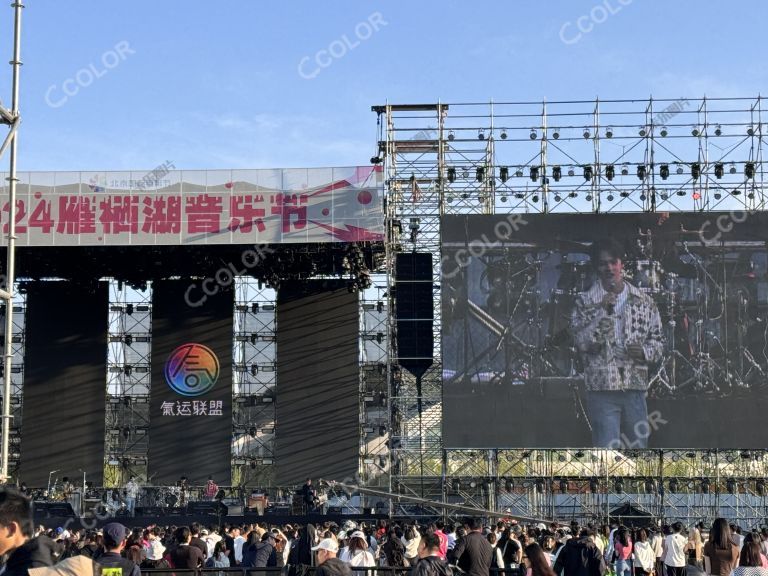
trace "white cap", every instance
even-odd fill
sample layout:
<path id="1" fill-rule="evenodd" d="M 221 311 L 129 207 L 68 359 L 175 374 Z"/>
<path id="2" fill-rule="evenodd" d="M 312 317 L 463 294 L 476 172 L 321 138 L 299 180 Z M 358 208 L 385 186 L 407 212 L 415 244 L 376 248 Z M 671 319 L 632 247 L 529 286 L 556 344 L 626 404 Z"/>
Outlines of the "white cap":
<path id="1" fill-rule="evenodd" d="M 311 548 L 312 551 L 323 550 L 336 553 L 339 550 L 338 545 L 334 540 L 330 538 L 322 539 L 317 546 Z"/>

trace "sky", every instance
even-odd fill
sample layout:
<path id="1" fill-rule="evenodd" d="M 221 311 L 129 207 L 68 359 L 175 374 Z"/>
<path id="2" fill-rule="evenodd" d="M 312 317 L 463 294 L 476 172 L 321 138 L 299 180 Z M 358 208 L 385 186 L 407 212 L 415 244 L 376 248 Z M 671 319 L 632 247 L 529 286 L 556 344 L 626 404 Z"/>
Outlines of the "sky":
<path id="1" fill-rule="evenodd" d="M 22 24 L 21 127 L 19 135 L 19 170 L 142 170 L 170 161 L 178 169 L 315 167 L 367 164 L 376 149 L 376 117 L 370 106 L 384 103 L 465 102 L 591 99 L 756 96 L 768 86 L 768 61 L 764 34 L 768 5 L 764 0 L 737 0 L 727 3 L 704 0 L 543 0 L 499 1 L 417 0 L 308 2 L 304 1 L 265 2 L 254 0 L 133 0 L 126 2 L 95 0 L 27 0 Z M 0 9 L 0 61 L 7 62 L 12 54 L 12 10 L 6 3 Z M 10 65 L 0 66 L 0 99 L 9 105 L 11 77 Z"/>

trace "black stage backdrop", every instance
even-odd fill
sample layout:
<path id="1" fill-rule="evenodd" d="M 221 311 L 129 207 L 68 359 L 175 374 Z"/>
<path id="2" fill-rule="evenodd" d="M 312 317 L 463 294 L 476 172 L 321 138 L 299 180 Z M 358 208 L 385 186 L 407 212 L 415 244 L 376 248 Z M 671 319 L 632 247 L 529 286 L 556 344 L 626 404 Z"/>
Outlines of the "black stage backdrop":
<path id="1" fill-rule="evenodd" d="M 277 484 L 282 485 L 302 484 L 307 477 L 340 480 L 353 477 L 358 468 L 359 440 L 359 355 L 358 293 L 349 293 L 345 284 L 336 281 L 282 282 L 278 294 L 277 319 L 277 386 L 276 423 Z"/>
<path id="2" fill-rule="evenodd" d="M 610 447 L 649 448 L 764 448 L 763 422 L 768 406 L 768 213 L 519 214 L 488 216 L 447 216 L 442 220 L 443 388 L 443 438 L 447 448 L 565 448 Z M 631 301 L 616 311 L 599 301 L 601 279 L 597 277 L 592 250 L 611 241 L 621 255 L 624 283 L 632 287 Z M 588 383 L 610 380 L 618 390 L 602 393 L 622 403 L 621 433 L 599 434 L 595 425 L 609 421 L 587 388 Z M 628 351 L 635 339 L 642 347 L 643 361 Z M 644 404 L 648 419 L 628 416 L 639 413 Z"/>
<path id="3" fill-rule="evenodd" d="M 108 314 L 108 285 L 100 282 L 95 293 L 82 286 L 62 281 L 27 283 L 27 299 L 24 395 L 22 421 L 22 459 L 20 463 L 20 479 L 30 486 L 47 486 L 50 471 L 54 480 L 68 476 L 76 486 L 82 482 L 83 473 L 97 486 L 103 483 L 106 381 Z"/>
<path id="4" fill-rule="evenodd" d="M 203 484 L 210 474 L 219 485 L 230 483 L 232 417 L 232 363 L 233 291 L 219 287 L 218 292 L 193 308 L 186 303 L 185 294 L 189 286 L 188 281 L 158 281 L 153 284 L 152 369 L 148 471 L 155 484 L 175 483 L 181 476 L 187 476 L 191 484 Z"/>

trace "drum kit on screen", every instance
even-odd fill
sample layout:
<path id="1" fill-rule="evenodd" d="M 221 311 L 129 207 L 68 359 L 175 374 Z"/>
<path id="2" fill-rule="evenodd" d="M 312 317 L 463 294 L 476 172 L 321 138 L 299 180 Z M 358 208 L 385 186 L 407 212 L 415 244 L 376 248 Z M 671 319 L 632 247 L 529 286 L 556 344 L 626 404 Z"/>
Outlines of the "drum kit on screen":
<path id="1" fill-rule="evenodd" d="M 649 395 L 682 397 L 689 395 L 723 397 L 765 386 L 768 365 L 768 264 L 764 242 L 732 242 L 726 246 L 708 247 L 695 238 L 686 239 L 686 232 L 663 237 L 639 234 L 637 241 L 623 261 L 625 279 L 650 297 L 659 311 L 664 333 L 664 360 L 650 367 Z M 571 328 L 571 317 L 578 294 L 587 291 L 596 280 L 588 244 L 557 240 L 547 246 L 520 245 L 493 250 L 480 259 L 479 297 L 467 298 L 465 311 L 455 305 L 447 311 L 449 320 L 468 314 L 490 332 L 493 344 L 486 350 L 477 350 L 457 376 L 491 381 L 494 377 L 518 384 L 535 381 L 580 379 L 582 371 Z M 455 279 L 451 290 L 459 293 Z"/>

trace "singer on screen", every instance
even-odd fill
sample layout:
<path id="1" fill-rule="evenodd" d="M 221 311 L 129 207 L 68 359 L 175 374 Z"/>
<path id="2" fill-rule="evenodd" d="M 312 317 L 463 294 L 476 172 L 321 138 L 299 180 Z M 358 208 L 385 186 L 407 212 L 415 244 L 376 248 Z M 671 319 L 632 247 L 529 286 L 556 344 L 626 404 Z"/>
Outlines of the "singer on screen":
<path id="1" fill-rule="evenodd" d="M 591 259 L 596 270 L 597 279 L 593 286 L 577 297 L 572 317 L 572 326 L 577 350 L 583 362 L 587 397 L 587 407 L 594 446 L 608 448 L 647 448 L 649 432 L 646 398 L 649 379 L 649 365 L 662 359 L 663 337 L 659 311 L 653 299 L 624 279 L 624 251 L 621 244 L 612 239 L 593 242 Z"/>

